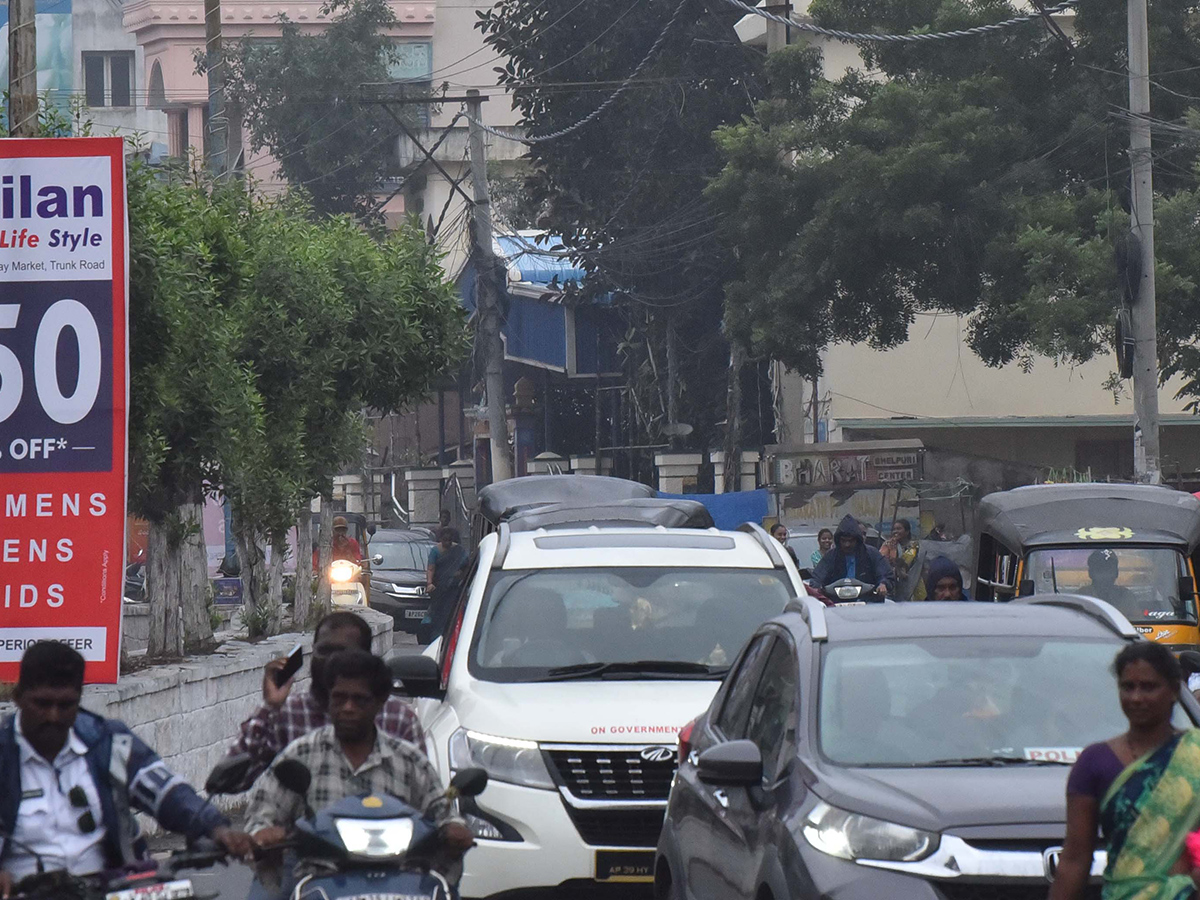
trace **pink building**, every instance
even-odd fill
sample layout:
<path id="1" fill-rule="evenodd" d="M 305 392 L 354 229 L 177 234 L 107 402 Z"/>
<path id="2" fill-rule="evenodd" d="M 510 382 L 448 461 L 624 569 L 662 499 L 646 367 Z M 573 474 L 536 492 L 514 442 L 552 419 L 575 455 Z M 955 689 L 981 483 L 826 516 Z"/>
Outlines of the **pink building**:
<path id="1" fill-rule="evenodd" d="M 180 157 L 191 151 L 202 154 L 207 114 L 207 80 L 196 72 L 196 53 L 205 47 L 204 0 L 133 0 L 123 5 L 124 29 L 136 39 L 145 67 L 137 80 L 146 85 L 147 106 L 167 112 L 169 154 Z M 251 0 L 222 0 L 221 9 L 223 39 L 227 45 L 250 35 L 268 40 L 279 35 L 278 15 L 283 14 L 310 33 L 319 33 L 330 18 L 322 14 L 322 0 L 289 0 L 266 2 Z M 419 2 L 395 2 L 391 4 L 399 23 L 391 32 L 402 54 L 396 77 L 418 81 L 427 80 L 432 70 L 432 48 L 436 0 L 423 0 Z M 247 158 L 246 165 L 264 188 L 281 187 L 269 159 Z"/>

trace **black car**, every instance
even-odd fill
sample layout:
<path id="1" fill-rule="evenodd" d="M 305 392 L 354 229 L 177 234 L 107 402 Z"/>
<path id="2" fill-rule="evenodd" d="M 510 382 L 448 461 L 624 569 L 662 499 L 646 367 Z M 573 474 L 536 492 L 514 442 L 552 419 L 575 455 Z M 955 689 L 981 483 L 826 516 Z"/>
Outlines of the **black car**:
<path id="1" fill-rule="evenodd" d="M 1070 764 L 1084 746 L 1126 731 L 1110 666 L 1118 650 L 1139 635 L 1110 605 L 1088 598 L 1059 595 L 1000 604 L 930 602 L 824 608 L 807 597 L 793 602 L 787 613 L 761 627 L 741 654 L 707 711 L 680 735 L 680 762 L 656 856 L 655 893 L 662 900 L 821 898 L 839 900 L 1044 900 L 1065 832 L 1065 784 Z M 1178 725 L 1200 720 L 1200 706 L 1184 689 Z M 1092 874 L 1099 875 L 1104 863 L 1101 851 Z"/>
<path id="2" fill-rule="evenodd" d="M 426 570 L 429 553 L 435 544 L 427 533 L 417 531 L 381 529 L 372 536 L 369 547 L 371 562 L 369 606 L 393 617 L 396 629 L 415 632 L 429 609 L 429 601 L 426 591 Z"/>

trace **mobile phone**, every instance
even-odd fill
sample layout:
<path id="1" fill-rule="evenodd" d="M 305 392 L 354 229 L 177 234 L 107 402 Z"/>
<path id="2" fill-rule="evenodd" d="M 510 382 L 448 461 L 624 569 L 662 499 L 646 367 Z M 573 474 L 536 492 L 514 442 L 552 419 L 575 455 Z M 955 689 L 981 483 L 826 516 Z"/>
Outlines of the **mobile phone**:
<path id="1" fill-rule="evenodd" d="M 281 687 L 299 671 L 302 665 L 303 657 L 302 644 L 298 642 L 288 655 L 285 665 L 275 673 L 275 682 L 277 687 Z"/>

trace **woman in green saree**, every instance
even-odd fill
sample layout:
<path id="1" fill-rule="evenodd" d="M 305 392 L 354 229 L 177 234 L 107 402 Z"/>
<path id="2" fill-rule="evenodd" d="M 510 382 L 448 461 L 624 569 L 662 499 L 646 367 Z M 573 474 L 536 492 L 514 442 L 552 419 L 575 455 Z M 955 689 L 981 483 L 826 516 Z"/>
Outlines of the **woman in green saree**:
<path id="1" fill-rule="evenodd" d="M 1188 833 L 1200 827 L 1200 731 L 1176 731 L 1171 720 L 1183 677 L 1178 662 L 1165 646 L 1147 641 L 1138 641 L 1122 649 L 1114 663 L 1121 706 L 1131 726 L 1125 734 L 1084 749 L 1073 767 L 1067 786 L 1067 835 L 1049 900 L 1078 900 L 1083 897 L 1100 834 L 1108 853 L 1103 900 L 1185 900 L 1197 897 L 1200 869 L 1191 871 L 1183 844 Z"/>

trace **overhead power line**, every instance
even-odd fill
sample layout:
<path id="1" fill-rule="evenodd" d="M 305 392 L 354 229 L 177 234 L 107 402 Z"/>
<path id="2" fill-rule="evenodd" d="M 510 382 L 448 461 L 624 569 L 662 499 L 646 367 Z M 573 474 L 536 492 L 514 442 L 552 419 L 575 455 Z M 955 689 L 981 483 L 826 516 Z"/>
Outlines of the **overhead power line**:
<path id="1" fill-rule="evenodd" d="M 529 136 L 521 136 L 507 133 L 491 127 L 467 115 L 468 119 L 488 133 L 500 138 L 531 145 L 563 137 L 585 126 L 600 116 L 626 91 L 658 53 L 690 0 L 681 0 L 670 18 L 649 50 L 627 78 L 620 85 L 616 90 L 588 115 L 571 125 L 545 135 Z"/>
<path id="2" fill-rule="evenodd" d="M 1008 19 L 1000 22 L 963 29 L 941 32 L 900 34 L 866 33 L 850 32 L 825 28 L 791 18 L 777 15 L 750 5 L 740 0 L 723 0 L 728 4 L 751 14 L 806 32 L 849 42 L 906 43 L 940 41 L 992 34 L 1020 25 L 1041 20 L 1049 16 L 1071 9 L 1078 5 L 1079 0 L 1068 0 L 1038 12 Z"/>

